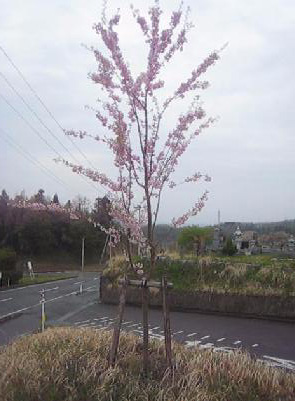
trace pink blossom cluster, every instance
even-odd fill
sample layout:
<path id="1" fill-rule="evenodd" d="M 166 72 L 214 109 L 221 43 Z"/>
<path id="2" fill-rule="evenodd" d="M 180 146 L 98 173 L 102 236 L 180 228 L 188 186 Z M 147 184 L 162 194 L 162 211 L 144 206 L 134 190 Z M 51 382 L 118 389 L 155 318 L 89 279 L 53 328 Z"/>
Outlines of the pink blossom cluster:
<path id="1" fill-rule="evenodd" d="M 101 229 L 100 230 L 110 237 L 109 246 L 114 247 L 119 243 L 121 238 L 120 233 L 118 229 L 114 227 L 106 228 L 102 225 L 101 224 L 96 222 L 96 223 L 93 224 Z M 92 222 L 91 218 L 89 221 Z"/>
<path id="2" fill-rule="evenodd" d="M 69 208 L 67 208 L 55 203 L 45 204 L 36 202 L 32 202 L 24 200 L 25 201 L 14 202 L 10 202 L 10 206 L 17 208 L 23 209 L 27 209 L 35 211 L 45 211 L 64 214 L 70 215 L 69 216 L 71 220 L 75 220 L 79 219 L 78 213 Z"/>
<path id="3" fill-rule="evenodd" d="M 187 177 L 184 181 L 188 183 L 189 182 L 197 182 L 202 178 L 204 178 L 204 181 L 209 182 L 212 180 L 210 176 L 206 174 L 205 175 L 200 173 L 201 172 L 198 172 L 193 175 L 194 176 Z"/>
<path id="4" fill-rule="evenodd" d="M 166 85 L 160 75 L 163 68 L 178 51 L 182 51 L 192 25 L 188 20 L 188 12 L 183 16 L 182 4 L 178 10 L 173 12 L 167 25 L 162 27 L 162 11 L 159 5 L 159 1 L 155 0 L 154 4 L 149 10 L 148 18 L 143 17 L 138 10 L 131 6 L 133 15 L 143 34 L 148 49 L 147 64 L 145 70 L 134 76 L 120 46 L 117 29 L 120 19 L 119 11 L 108 21 L 104 8 L 102 20 L 93 26 L 107 51 L 91 48 L 97 63 L 97 70 L 89 75 L 90 79 L 104 91 L 107 100 L 98 99 L 99 109 L 94 111 L 104 133 L 92 136 L 84 131 L 66 131 L 67 135 L 83 139 L 89 137 L 108 147 L 114 157 L 114 165 L 117 169 L 117 179 L 113 180 L 106 174 L 61 160 L 63 163 L 73 171 L 105 186 L 113 195 L 111 216 L 119 222 L 123 232 L 130 234 L 130 242 L 145 242 L 141 227 L 146 222 L 150 230 L 146 245 L 152 247 L 153 230 L 157 219 L 163 187 L 175 188 L 176 184 L 170 177 L 175 171 L 181 158 L 191 143 L 204 129 L 209 127 L 216 120 L 210 117 L 204 122 L 206 114 L 199 101 L 199 92 L 207 88 L 209 83 L 201 77 L 219 58 L 219 51 L 214 51 L 198 66 L 193 70 L 188 78 L 176 86 L 176 90 L 161 105 L 157 98 L 158 90 Z M 162 130 L 162 119 L 168 107 L 174 100 L 181 99 L 191 92 L 197 92 L 195 98 L 188 111 L 180 115 L 174 128 L 165 135 Z M 173 224 L 177 226 L 182 224 L 201 210 L 207 198 L 207 191 L 187 213 L 177 219 L 173 219 Z M 136 195 L 142 196 L 145 207 L 139 220 L 134 206 Z M 196 173 L 186 178 L 184 182 L 198 182 L 202 177 L 207 183 L 211 180 L 210 176 Z"/>
<path id="5" fill-rule="evenodd" d="M 63 159 L 54 159 L 58 162 L 60 162 L 60 161 L 68 167 L 70 167 L 74 173 L 81 174 L 95 182 L 99 182 L 102 185 L 106 187 L 110 190 L 114 192 L 122 192 L 126 194 L 128 194 L 128 182 L 124 182 L 123 180 L 118 178 L 117 182 L 114 181 L 102 173 L 100 173 L 91 169 L 85 168 L 84 167 L 80 165 L 76 165 L 67 161 Z"/>
<path id="6" fill-rule="evenodd" d="M 134 214 L 127 210 L 124 206 L 123 202 L 118 201 L 116 202 L 112 202 L 112 206 L 110 214 L 117 221 L 121 224 L 127 234 L 128 231 L 130 235 L 130 239 L 137 243 L 144 243 L 145 240 L 142 229 L 142 225 L 143 221 L 138 219 Z"/>
<path id="7" fill-rule="evenodd" d="M 214 64 L 219 58 L 219 56 L 217 52 L 213 52 L 200 64 L 198 68 L 191 73 L 191 76 L 186 82 L 182 83 L 176 91 L 175 94 L 178 97 L 183 97 L 186 92 L 200 88 L 205 90 L 208 86 L 208 82 L 206 81 L 202 82 L 198 82 L 197 80 L 200 76 L 201 75 L 206 72 L 208 68 Z"/>
<path id="8" fill-rule="evenodd" d="M 205 191 L 205 192 L 202 196 L 194 205 L 190 210 L 181 216 L 177 218 L 173 218 L 172 223 L 174 227 L 178 227 L 182 225 L 191 217 L 195 216 L 202 210 L 205 205 L 205 201 L 209 200 L 208 199 L 208 191 Z"/>

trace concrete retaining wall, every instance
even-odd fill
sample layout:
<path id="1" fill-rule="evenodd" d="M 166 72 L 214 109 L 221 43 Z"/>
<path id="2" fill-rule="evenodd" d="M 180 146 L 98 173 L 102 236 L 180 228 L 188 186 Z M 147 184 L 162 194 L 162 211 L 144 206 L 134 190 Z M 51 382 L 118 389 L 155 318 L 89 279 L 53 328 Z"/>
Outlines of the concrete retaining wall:
<path id="1" fill-rule="evenodd" d="M 245 317 L 250 317 L 291 321 L 295 321 L 295 297 L 251 295 L 221 294 L 209 292 L 197 292 L 189 291 L 185 292 L 177 290 L 169 290 L 169 300 L 170 310 L 177 311 L 198 312 L 222 314 Z M 119 288 L 113 286 L 107 278 L 103 277 L 101 281 L 101 301 L 110 304 L 118 304 L 119 300 Z M 141 293 L 140 289 L 129 287 L 127 291 L 127 303 L 131 305 L 141 305 Z M 150 289 L 150 307 L 158 307 L 162 306 L 161 290 Z"/>

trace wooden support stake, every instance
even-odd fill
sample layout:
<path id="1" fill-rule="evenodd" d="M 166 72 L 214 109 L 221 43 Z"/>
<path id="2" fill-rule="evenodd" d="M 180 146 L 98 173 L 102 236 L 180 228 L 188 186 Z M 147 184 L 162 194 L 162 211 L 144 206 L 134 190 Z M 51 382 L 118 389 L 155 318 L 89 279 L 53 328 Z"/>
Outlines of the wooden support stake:
<path id="1" fill-rule="evenodd" d="M 142 283 L 142 301 L 143 323 L 143 373 L 145 377 L 148 375 L 149 363 L 149 342 L 148 321 L 148 311 L 149 295 L 149 291 L 147 285 L 147 280 L 143 278 Z"/>
<path id="2" fill-rule="evenodd" d="M 166 358 L 167 364 L 169 368 L 172 368 L 172 358 L 171 339 L 171 335 L 170 318 L 168 301 L 167 296 L 167 281 L 166 276 L 162 276 L 162 285 L 163 307 L 164 328 L 165 340 L 165 344 Z"/>
<path id="3" fill-rule="evenodd" d="M 114 366 L 115 364 L 118 350 L 120 333 L 121 329 L 124 312 L 126 300 L 126 297 L 128 281 L 126 277 L 125 278 L 122 287 L 120 296 L 119 309 L 117 318 L 113 332 L 111 350 L 110 348 L 109 362 L 109 366 Z"/>

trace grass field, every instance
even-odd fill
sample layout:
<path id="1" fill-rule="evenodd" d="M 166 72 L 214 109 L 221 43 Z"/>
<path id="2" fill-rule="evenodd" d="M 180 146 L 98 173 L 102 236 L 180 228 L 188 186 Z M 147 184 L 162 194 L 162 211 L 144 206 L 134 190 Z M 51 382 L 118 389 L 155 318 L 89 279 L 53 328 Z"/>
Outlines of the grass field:
<path id="1" fill-rule="evenodd" d="M 164 273 L 173 284 L 174 288 L 183 291 L 189 290 L 194 291 L 211 291 L 221 293 L 227 293 L 259 295 L 272 295 L 295 296 L 295 259 L 279 259 L 263 255 L 261 256 L 245 256 L 223 257 L 209 256 L 179 259 L 172 258 L 158 261 L 154 272 L 153 273 L 153 278 L 159 280 Z M 122 274 L 124 262 L 122 258 L 117 258 L 112 261 L 112 265 L 104 270 L 104 275 L 108 276 L 115 283 L 117 278 Z M 141 261 L 146 264 L 148 269 L 149 260 Z M 135 274 L 130 272 L 130 277 Z"/>
<path id="2" fill-rule="evenodd" d="M 62 274 L 44 274 L 40 275 L 36 274 L 34 278 L 32 278 L 28 276 L 23 277 L 19 282 L 19 284 L 23 286 L 28 285 L 44 283 L 54 281 L 72 278 L 72 277 L 76 277 L 78 275 L 70 274 L 64 274 L 60 273 Z"/>
<path id="3" fill-rule="evenodd" d="M 250 358 L 246 353 L 238 352 L 229 354 L 212 352 L 211 350 L 187 349 L 180 345 L 173 344 L 175 367 L 173 374 L 166 369 L 163 343 L 153 340 L 150 346 L 150 373 L 148 378 L 143 378 L 141 371 L 142 362 L 141 349 L 141 339 L 124 333 L 121 338 L 117 365 L 113 368 L 106 367 L 111 335 L 109 331 L 86 328 L 50 328 L 44 333 L 36 334 L 21 338 L 0 350 L 0 401 L 209 401 L 295 401 L 295 375 L 263 364 Z"/>

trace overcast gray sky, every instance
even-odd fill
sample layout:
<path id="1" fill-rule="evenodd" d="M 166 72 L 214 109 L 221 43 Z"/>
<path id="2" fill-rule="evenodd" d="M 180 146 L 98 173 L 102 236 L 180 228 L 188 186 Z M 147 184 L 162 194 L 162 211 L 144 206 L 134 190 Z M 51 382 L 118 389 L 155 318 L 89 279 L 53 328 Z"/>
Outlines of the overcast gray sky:
<path id="1" fill-rule="evenodd" d="M 203 134 L 191 147 L 182 161 L 177 177 L 185 177 L 197 171 L 207 172 L 214 180 L 206 186 L 210 192 L 206 207 L 198 217 L 189 221 L 193 224 L 211 224 L 216 222 L 219 208 L 222 221 L 272 221 L 295 217 L 294 209 L 295 189 L 294 177 L 295 167 L 294 104 L 295 82 L 294 78 L 295 62 L 294 42 L 295 34 L 295 0 L 188 0 L 184 3 L 192 8 L 191 18 L 195 25 L 185 49 L 168 68 L 165 77 L 169 90 L 174 90 L 177 81 L 182 82 L 211 50 L 220 48 L 225 42 L 230 42 L 220 60 L 207 75 L 211 85 L 203 98 L 208 114 L 221 116 L 219 122 Z M 0 43 L 24 74 L 64 128 L 86 129 L 94 133 L 100 133 L 100 127 L 92 113 L 84 109 L 84 105 L 95 106 L 100 93 L 98 88 L 87 79 L 87 73 L 96 69 L 92 55 L 83 48 L 80 43 L 96 46 L 97 38 L 91 26 L 100 18 L 101 0 L 53 0 L 49 2 L 38 0 L 0 0 Z M 64 182 L 58 182 L 44 173 L 39 167 L 32 165 L 3 140 L 4 134 L 0 131 L 0 188 L 4 188 L 12 195 L 24 189 L 31 195 L 42 186 L 50 196 L 57 192 L 61 200 L 65 201 L 79 193 L 93 199 L 104 191 L 95 188 L 52 160 L 57 155 L 0 99 L 0 128 Z M 119 29 L 125 54 L 136 72 L 144 68 L 146 62 L 142 37 L 130 14 L 129 1 L 109 0 L 108 11 L 114 11 L 120 6 L 122 17 Z M 38 103 L 0 51 L 0 69 L 52 131 L 77 159 L 82 160 L 81 155 L 62 133 Z M 166 194 L 163 201 L 159 222 L 168 222 L 188 209 L 205 187 L 191 185 Z M 0 76 L 0 92 L 58 152 L 68 158 L 64 149 L 25 107 Z M 93 164 L 103 171 L 112 171 L 111 160 L 100 146 L 84 140 L 77 143 Z M 179 2 L 174 0 L 161 0 L 160 4 L 167 13 L 178 7 Z M 145 13 L 152 1 L 134 0 L 133 4 Z M 177 110 L 172 110 L 164 128 L 172 127 Z M 183 101 L 182 106 L 185 112 L 187 103 Z"/>

